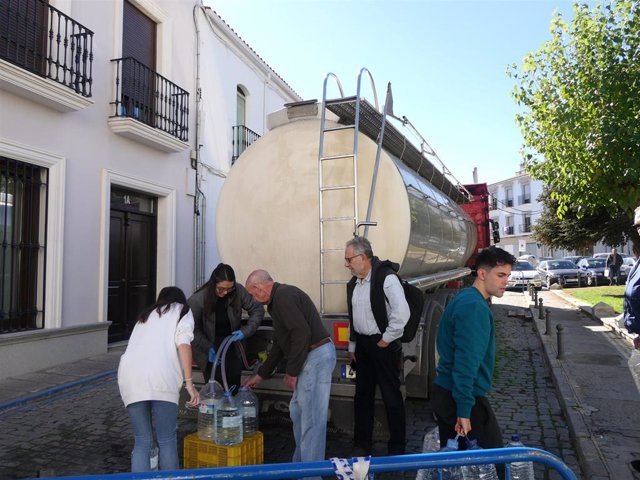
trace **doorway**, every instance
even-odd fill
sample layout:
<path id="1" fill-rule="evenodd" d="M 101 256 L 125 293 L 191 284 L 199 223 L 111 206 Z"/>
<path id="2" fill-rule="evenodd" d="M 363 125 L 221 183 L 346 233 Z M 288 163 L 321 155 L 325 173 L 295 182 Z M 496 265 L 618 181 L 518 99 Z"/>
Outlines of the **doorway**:
<path id="1" fill-rule="evenodd" d="M 135 324 L 139 313 L 155 301 L 156 289 L 157 227 L 157 199 L 143 194 L 113 187 L 111 191 L 108 296 L 108 309 L 107 318 L 111 323 L 108 333 L 108 343 L 128 340 Z"/>

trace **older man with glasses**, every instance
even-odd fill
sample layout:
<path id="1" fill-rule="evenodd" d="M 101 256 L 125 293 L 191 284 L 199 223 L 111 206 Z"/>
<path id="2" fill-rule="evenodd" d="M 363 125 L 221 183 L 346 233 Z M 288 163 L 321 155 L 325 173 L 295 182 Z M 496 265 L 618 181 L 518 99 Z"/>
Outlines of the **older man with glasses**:
<path id="1" fill-rule="evenodd" d="M 350 324 L 349 335 L 349 355 L 356 372 L 356 390 L 354 400 L 354 457 L 371 453 L 374 418 L 375 392 L 379 385 L 385 407 L 390 433 L 387 450 L 390 455 L 404 454 L 406 441 L 406 418 L 404 402 L 400 388 L 400 367 L 402 359 L 402 346 L 400 340 L 410 315 L 410 310 L 397 274 L 399 265 L 388 260 L 382 261 L 374 256 L 370 242 L 364 237 L 356 237 L 346 243 L 345 254 L 345 265 L 353 276 L 347 285 L 347 303 Z"/>
<path id="2" fill-rule="evenodd" d="M 640 258 L 636 258 L 636 262 L 628 276 L 627 282 L 624 293 L 624 311 L 623 316 L 625 326 L 630 333 L 634 333 L 638 335 L 634 339 L 634 345 L 636 349 L 640 349 Z M 635 211 L 634 225 L 640 237 L 640 205 Z M 640 257 L 640 252 L 634 251 L 636 257 Z M 638 243 L 634 244 L 637 248 Z"/>

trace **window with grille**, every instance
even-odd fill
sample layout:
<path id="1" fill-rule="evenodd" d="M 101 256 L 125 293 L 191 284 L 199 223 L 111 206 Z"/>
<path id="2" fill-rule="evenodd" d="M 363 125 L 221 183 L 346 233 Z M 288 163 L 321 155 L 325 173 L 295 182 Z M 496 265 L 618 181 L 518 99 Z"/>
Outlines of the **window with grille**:
<path id="1" fill-rule="evenodd" d="M 46 253 L 46 220 L 48 189 L 48 169 L 0 156 L 0 333 L 10 333 L 43 328 L 44 322 L 45 267 Z"/>

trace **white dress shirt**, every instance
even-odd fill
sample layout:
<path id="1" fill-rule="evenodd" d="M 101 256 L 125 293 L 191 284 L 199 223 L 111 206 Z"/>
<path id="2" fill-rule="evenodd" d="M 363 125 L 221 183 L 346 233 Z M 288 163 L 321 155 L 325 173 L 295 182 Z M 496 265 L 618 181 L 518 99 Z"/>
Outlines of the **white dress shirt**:
<path id="1" fill-rule="evenodd" d="M 388 321 L 388 325 L 381 339 L 389 343 L 401 337 L 405 326 L 410 316 L 410 310 L 404 295 L 404 291 L 397 276 L 389 274 L 385 277 L 383 288 L 386 299 L 385 303 Z M 371 306 L 370 298 L 371 276 L 371 269 L 365 278 L 356 280 L 352 298 L 352 304 L 353 326 L 356 332 L 363 335 L 373 335 L 381 333 L 375 320 Z M 355 342 L 349 341 L 349 352 L 355 352 Z"/>

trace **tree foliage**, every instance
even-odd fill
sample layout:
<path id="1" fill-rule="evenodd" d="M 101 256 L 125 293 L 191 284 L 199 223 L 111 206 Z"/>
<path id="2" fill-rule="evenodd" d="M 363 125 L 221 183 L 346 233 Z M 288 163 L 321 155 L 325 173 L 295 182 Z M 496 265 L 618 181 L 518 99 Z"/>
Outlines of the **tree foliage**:
<path id="1" fill-rule="evenodd" d="M 570 214 L 577 219 L 587 216 L 618 218 L 620 214 L 626 216 L 626 233 L 638 244 L 637 233 L 631 229 L 634 208 L 640 205 L 640 1 L 610 0 L 592 9 L 580 4 L 574 4 L 574 17 L 569 26 L 558 13 L 551 21 L 551 38 L 537 51 L 526 56 L 520 66 L 512 65 L 507 73 L 516 81 L 512 94 L 522 111 L 515 117 L 524 137 L 523 156 L 526 170 L 534 178 L 543 180 L 550 188 L 550 196 L 559 218 Z"/>

